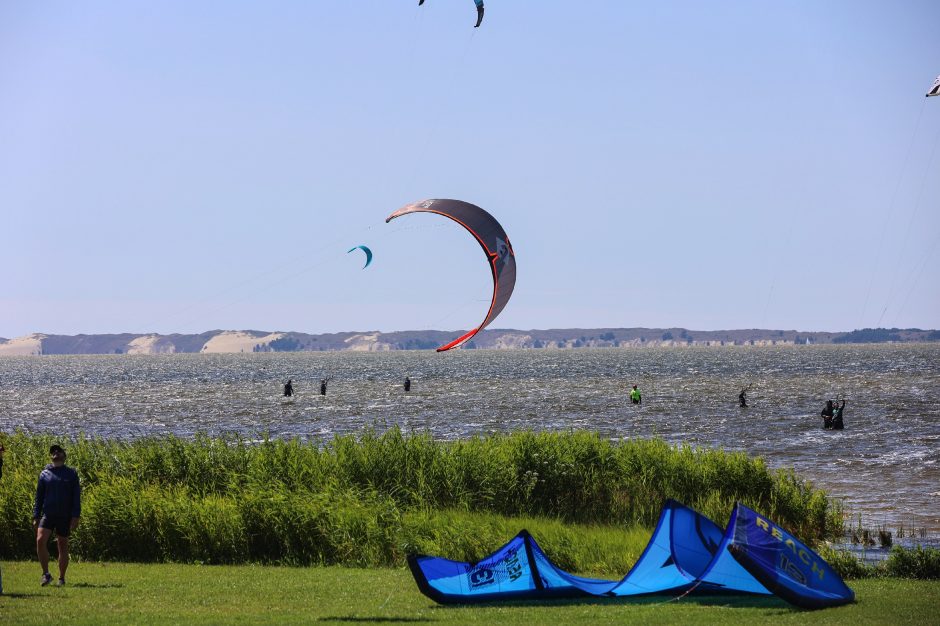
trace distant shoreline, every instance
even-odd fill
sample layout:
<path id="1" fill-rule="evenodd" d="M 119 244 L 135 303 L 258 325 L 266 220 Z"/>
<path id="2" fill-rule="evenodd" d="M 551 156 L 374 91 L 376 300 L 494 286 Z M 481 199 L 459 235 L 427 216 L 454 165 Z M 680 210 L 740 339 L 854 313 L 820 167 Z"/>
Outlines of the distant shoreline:
<path id="1" fill-rule="evenodd" d="M 60 335 L 36 333 L 12 339 L 0 338 L 0 356 L 36 356 L 62 354 L 165 354 L 184 353 L 221 354 L 267 352 L 314 352 L 337 351 L 380 352 L 407 350 L 432 350 L 466 331 L 400 331 L 385 333 L 378 331 L 313 334 L 294 332 L 243 330 L 213 330 L 198 334 L 100 334 Z M 462 349 L 550 349 L 718 346 L 765 346 L 840 344 L 940 343 L 940 331 L 916 329 L 865 329 L 848 332 L 823 332 L 757 329 L 698 331 L 681 328 L 601 328 L 597 329 L 558 329 L 536 330 L 488 329 L 480 333 Z"/>

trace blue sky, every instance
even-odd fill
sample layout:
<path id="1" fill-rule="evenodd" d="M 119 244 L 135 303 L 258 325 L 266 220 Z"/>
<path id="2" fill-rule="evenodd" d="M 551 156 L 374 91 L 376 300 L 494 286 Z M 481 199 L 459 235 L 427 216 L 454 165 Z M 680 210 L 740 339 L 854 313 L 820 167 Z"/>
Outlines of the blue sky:
<path id="1" fill-rule="evenodd" d="M 31 333 L 196 332 L 217 328 L 332 332 L 348 330 L 462 329 L 480 323 L 489 297 L 490 277 L 479 246 L 460 227 L 434 215 L 413 215 L 385 225 L 384 217 L 406 203 L 430 197 L 458 198 L 483 206 L 501 221 L 516 248 L 518 277 L 515 294 L 494 328 L 608 327 L 767 328 L 842 330 L 873 326 L 940 328 L 940 99 L 922 97 L 940 70 L 940 2 L 928 1 L 661 2 L 488 0 L 484 26 L 475 30 L 472 0 L 414 0 L 85 2 L 5 0 L 0 12 L 0 337 Z M 349 247 L 370 245 L 376 258 L 366 271 Z"/>

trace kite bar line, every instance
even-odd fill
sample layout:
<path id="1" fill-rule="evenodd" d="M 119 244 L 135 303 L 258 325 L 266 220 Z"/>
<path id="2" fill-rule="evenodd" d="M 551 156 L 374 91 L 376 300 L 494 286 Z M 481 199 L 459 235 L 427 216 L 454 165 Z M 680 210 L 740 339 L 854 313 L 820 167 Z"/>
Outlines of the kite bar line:
<path id="1" fill-rule="evenodd" d="M 662 605 L 680 601 L 690 594 L 700 585 L 702 581 L 698 579 L 692 586 L 692 587 L 679 596 L 675 597 L 658 604 Z"/>
<path id="2" fill-rule="evenodd" d="M 768 314 L 779 273 L 779 263 L 775 267 L 775 268 L 768 292 L 768 295 L 764 310 L 762 317 L 761 326 L 766 328 Z M 796 220 L 792 220 L 789 225 L 788 231 L 784 239 L 784 250 L 789 247 L 790 242 L 791 242 Z"/>
<path id="3" fill-rule="evenodd" d="M 914 202 L 914 207 L 910 215 L 905 233 L 902 241 L 907 242 L 913 227 L 914 222 L 920 207 L 929 174 L 931 170 L 940 140 L 940 128 L 938 128 L 933 144 L 927 166 L 922 177 L 918 192 Z M 890 288 L 889 295 L 876 326 L 881 328 L 881 323 L 893 299 L 894 293 L 896 288 L 900 282 L 898 275 L 901 270 L 902 260 L 904 256 L 908 251 L 908 246 L 900 246 L 895 274 L 893 278 L 890 282 Z M 897 323 L 897 314 L 895 318 L 895 323 Z"/>
<path id="4" fill-rule="evenodd" d="M 265 291 L 275 287 L 325 264 L 333 258 L 334 250 L 341 242 L 351 240 L 354 236 L 358 238 L 360 234 L 373 229 L 376 225 L 370 225 L 353 230 L 352 229 L 321 246 L 316 254 L 318 260 L 304 268 L 274 282 L 269 282 L 248 296 L 239 297 L 225 304 L 206 309 L 200 304 L 191 304 L 153 320 L 138 327 L 147 332 L 156 325 L 194 311 L 202 311 L 210 313 L 216 312 L 226 309 L 255 295 L 260 291 Z M 275 274 L 303 259 L 311 257 L 308 253 L 289 258 L 268 269 L 256 273 L 249 277 L 231 284 L 215 293 L 210 297 L 210 301 L 227 295 L 237 290 Z"/>
<path id="5" fill-rule="evenodd" d="M 450 79 L 446 87 L 443 91 L 444 94 L 455 94 L 455 84 L 465 65 L 465 61 L 469 53 L 477 29 L 471 29 L 470 34 L 462 50 L 453 63 L 452 70 L 449 74 Z M 438 101 L 422 146 L 418 153 L 419 157 L 426 154 L 440 126 L 446 102 L 443 96 Z M 422 158 L 415 158 L 410 182 L 406 188 L 412 190 L 415 186 L 418 173 L 423 164 Z"/>
<path id="6" fill-rule="evenodd" d="M 907 170 L 908 163 L 912 154 L 914 143 L 918 133 L 926 104 L 926 99 L 922 99 L 922 103 L 908 147 L 907 152 L 902 165 L 894 191 L 891 197 L 887 213 L 881 223 L 890 223 L 893 213 L 899 191 Z M 875 279 L 875 272 L 871 271 L 869 283 L 858 324 L 859 329 L 863 328 L 865 314 L 867 309 Z M 882 235 L 878 240 L 878 248 L 875 263 L 875 268 L 879 267 L 884 247 L 885 237 L 882 230 Z"/>
<path id="7" fill-rule="evenodd" d="M 940 236 L 937 236 L 928 248 L 919 263 L 915 264 L 915 268 L 919 268 L 913 274 L 913 279 L 906 295 L 900 307 L 897 312 L 895 319 L 895 327 L 898 319 L 905 309 L 907 304 L 915 289 L 930 260 L 940 243 Z"/>
<path id="8" fill-rule="evenodd" d="M 457 312 L 465 309 L 470 304 L 474 302 L 489 302 L 490 298 L 471 298 L 466 300 L 465 300 L 459 304 L 454 308 L 440 317 L 427 323 L 423 328 L 423 330 L 432 330 L 441 322 L 451 317 Z"/>

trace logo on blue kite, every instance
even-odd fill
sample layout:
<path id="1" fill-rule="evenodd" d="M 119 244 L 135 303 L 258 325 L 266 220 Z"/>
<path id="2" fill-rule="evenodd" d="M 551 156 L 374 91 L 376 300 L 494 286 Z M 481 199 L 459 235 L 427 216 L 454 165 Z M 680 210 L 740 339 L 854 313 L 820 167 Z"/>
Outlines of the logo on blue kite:
<path id="1" fill-rule="evenodd" d="M 471 588 L 477 588 L 491 584 L 495 581 L 495 575 L 492 569 L 485 568 L 481 568 L 471 572 L 469 577 Z"/>
<path id="2" fill-rule="evenodd" d="M 780 564 L 780 570 L 787 574 L 789 576 L 803 585 L 807 585 L 807 577 L 799 567 L 789 559 L 787 557 L 785 553 L 781 553 Z"/>

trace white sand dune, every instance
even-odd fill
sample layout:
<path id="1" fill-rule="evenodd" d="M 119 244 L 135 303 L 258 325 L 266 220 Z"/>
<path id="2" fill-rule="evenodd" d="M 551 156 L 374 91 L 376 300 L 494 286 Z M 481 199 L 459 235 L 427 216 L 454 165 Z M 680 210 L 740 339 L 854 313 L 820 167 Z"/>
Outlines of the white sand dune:
<path id="1" fill-rule="evenodd" d="M 128 344 L 127 350 L 127 354 L 168 354 L 175 353 L 176 349 L 172 342 L 166 338 L 159 335 L 147 335 L 135 339 Z"/>
<path id="2" fill-rule="evenodd" d="M 372 352 L 385 351 L 390 351 L 392 347 L 390 344 L 378 340 L 379 333 L 373 334 L 362 334 L 354 335 L 344 340 L 347 345 L 349 350 L 354 351 L 368 351 Z"/>
<path id="3" fill-rule="evenodd" d="M 531 347 L 533 343 L 532 336 L 525 334 L 515 334 L 507 333 L 498 337 L 493 347 L 496 349 L 514 349 Z"/>
<path id="4" fill-rule="evenodd" d="M 254 336 L 248 333 L 241 331 L 225 331 L 213 337 L 203 345 L 200 352 L 205 353 L 251 353 L 256 345 L 265 345 L 283 336 L 285 333 L 273 333 L 262 336 Z"/>
<path id="5" fill-rule="evenodd" d="M 17 356 L 42 355 L 42 340 L 47 336 L 37 333 L 0 342 L 0 356 Z"/>

